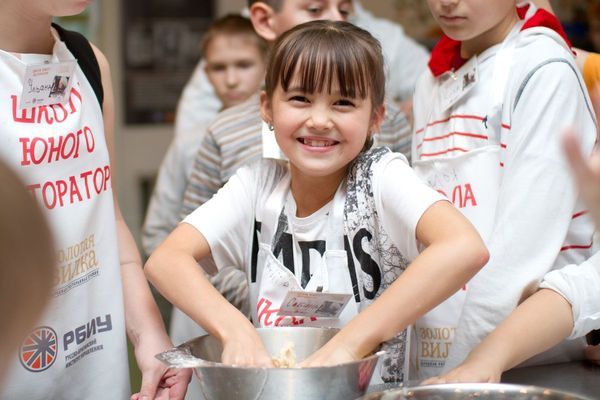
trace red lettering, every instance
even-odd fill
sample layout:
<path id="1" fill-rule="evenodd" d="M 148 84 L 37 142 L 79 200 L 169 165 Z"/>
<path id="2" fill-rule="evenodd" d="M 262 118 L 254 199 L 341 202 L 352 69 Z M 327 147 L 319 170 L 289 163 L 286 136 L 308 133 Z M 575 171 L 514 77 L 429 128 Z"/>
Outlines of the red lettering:
<path id="1" fill-rule="evenodd" d="M 37 122 L 38 124 L 42 123 L 42 116 L 45 116 L 45 120 L 46 124 L 50 125 L 53 124 L 54 120 L 50 115 L 48 111 L 48 107 L 44 105 L 38 107 L 38 115 Z"/>
<path id="2" fill-rule="evenodd" d="M 57 193 L 60 206 L 62 207 L 64 206 L 64 202 L 63 198 L 67 193 L 67 182 L 63 180 L 58 180 L 56 183 L 57 189 Z"/>
<path id="3" fill-rule="evenodd" d="M 265 326 L 269 326 L 273 324 L 270 319 L 272 315 L 280 310 L 271 310 L 272 302 L 262 297 L 257 305 L 258 319 L 259 325 L 264 316 L 264 320 L 261 324 Z M 264 306 L 261 311 L 261 306 L 264 304 Z"/>
<path id="4" fill-rule="evenodd" d="M 61 153 L 61 149 L 63 145 L 63 138 L 64 137 L 60 136 L 58 138 L 52 137 L 48 138 L 49 148 L 50 146 L 48 157 L 48 161 L 46 162 L 50 163 L 53 161 L 58 161 L 60 157 Z"/>
<path id="5" fill-rule="evenodd" d="M 38 137 L 35 137 L 31 142 L 31 158 L 34 164 L 37 165 L 41 164 L 46 156 L 48 150 L 48 146 L 47 142 L 43 139 Z M 42 149 L 40 158 L 36 157 L 36 149 L 38 142 L 42 145 L 41 149 Z"/>
<path id="6" fill-rule="evenodd" d="M 92 171 L 87 171 L 79 175 L 84 180 L 86 192 L 86 197 L 89 199 L 91 197 L 89 187 L 88 178 L 92 173 Z"/>
<path id="7" fill-rule="evenodd" d="M 77 201 L 82 201 L 82 196 L 78 188 L 77 182 L 74 175 L 69 178 L 70 186 L 70 201 L 72 205 L 74 203 L 74 199 L 75 195 L 77 197 Z"/>
<path id="8" fill-rule="evenodd" d="M 470 206 L 477 206 L 477 203 L 472 189 L 470 184 L 467 183 L 465 186 L 465 196 L 463 201 L 462 208 L 466 206 L 468 201 L 470 201 L 471 202 Z"/>
<path id="9" fill-rule="evenodd" d="M 457 207 L 461 208 L 462 191 L 462 187 L 459 185 L 455 187 L 454 188 L 452 194 L 452 203 L 456 205 Z"/>
<path id="10" fill-rule="evenodd" d="M 463 208 L 469 206 L 477 206 L 477 203 L 471 184 L 467 183 L 467 184 L 455 186 L 452 191 L 452 197 L 451 202 L 458 208 Z M 438 190 L 438 192 L 445 195 L 444 191 Z M 464 186 L 464 191 L 462 190 Z"/>
<path id="11" fill-rule="evenodd" d="M 108 182 L 110 178 L 111 174 L 110 173 L 110 165 L 109 167 L 108 165 L 104 167 L 104 190 L 106 191 L 108 187 Z"/>
<path id="12" fill-rule="evenodd" d="M 77 131 L 76 138 L 76 152 L 74 158 L 78 158 L 79 154 L 80 142 L 81 144 L 80 138 L 83 133 L 83 129 L 82 131 L 81 129 Z"/>
<path id="13" fill-rule="evenodd" d="M 31 115 L 27 115 L 28 109 L 21 109 L 21 116 L 17 115 L 17 96 L 13 95 L 11 96 L 12 104 L 12 112 L 13 120 L 18 123 L 35 123 L 36 111 L 35 107 L 30 109 Z"/>
<path id="14" fill-rule="evenodd" d="M 68 113 L 66 109 L 62 104 L 58 103 L 50 106 L 53 112 L 53 116 L 55 121 L 59 123 L 60 123 L 64 122 L 67 118 L 68 117 Z M 61 110 L 62 111 L 62 115 L 60 118 L 57 112 L 57 108 Z"/>
<path id="15" fill-rule="evenodd" d="M 94 173 L 93 181 L 94 183 L 94 187 L 96 191 L 97 194 L 100 194 L 102 191 L 105 183 L 104 180 L 104 176 L 102 168 L 97 168 Z"/>
<path id="16" fill-rule="evenodd" d="M 56 206 L 57 198 L 56 189 L 52 183 L 53 182 L 46 182 L 43 187 L 42 190 L 42 197 L 44 204 L 48 209 L 52 209 Z M 52 198 L 52 202 L 49 201 L 48 190 L 49 189 L 51 189 Z"/>
<path id="17" fill-rule="evenodd" d="M 20 138 L 19 140 L 22 146 L 22 156 L 21 165 L 23 166 L 32 164 L 31 163 L 27 154 L 31 152 L 31 149 L 28 147 L 30 140 L 29 138 Z"/>
<path id="18" fill-rule="evenodd" d="M 74 104 L 73 99 L 74 96 L 78 98 L 79 99 L 79 103 L 82 104 L 82 97 L 80 93 L 74 88 L 76 87 L 72 87 L 71 90 L 69 98 L 69 102 L 70 112 L 72 114 L 74 114 L 77 110 Z"/>
<path id="19" fill-rule="evenodd" d="M 69 159 L 73 154 L 76 150 L 76 144 L 77 142 L 75 134 L 70 132 L 64 138 L 64 140 L 61 149 L 61 157 L 64 159 Z M 69 144 L 71 145 L 70 150 L 67 151 Z M 73 157 L 76 158 L 78 157 Z"/>
<path id="20" fill-rule="evenodd" d="M 93 134 L 90 128 L 86 126 L 85 128 L 84 126 L 84 135 L 88 152 L 91 153 L 94 151 L 95 146 L 95 142 Z"/>

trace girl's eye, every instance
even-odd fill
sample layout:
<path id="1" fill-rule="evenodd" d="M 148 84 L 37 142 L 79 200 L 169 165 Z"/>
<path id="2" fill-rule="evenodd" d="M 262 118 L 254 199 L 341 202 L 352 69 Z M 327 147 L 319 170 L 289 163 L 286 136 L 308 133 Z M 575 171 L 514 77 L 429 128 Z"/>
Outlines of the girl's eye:
<path id="1" fill-rule="evenodd" d="M 293 96 L 288 100 L 296 102 L 308 103 L 308 99 L 306 97 L 298 95 L 294 96 Z"/>
<path id="2" fill-rule="evenodd" d="M 345 99 L 341 99 L 335 102 L 336 107 L 337 106 L 350 107 L 354 107 L 355 105 L 351 100 Z"/>
<path id="3" fill-rule="evenodd" d="M 317 7 L 310 7 L 306 10 L 311 14 L 319 15 L 321 12 L 321 8 Z"/>

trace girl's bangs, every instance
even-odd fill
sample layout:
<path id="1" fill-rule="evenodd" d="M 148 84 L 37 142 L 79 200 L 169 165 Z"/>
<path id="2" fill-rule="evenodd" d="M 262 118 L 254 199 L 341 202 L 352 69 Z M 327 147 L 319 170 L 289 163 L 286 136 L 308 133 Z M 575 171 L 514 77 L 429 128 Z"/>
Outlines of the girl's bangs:
<path id="1" fill-rule="evenodd" d="M 310 94 L 326 91 L 330 95 L 334 89 L 343 97 L 364 99 L 368 96 L 369 88 L 367 78 L 367 69 L 358 57 L 352 42 L 348 41 L 341 43 L 334 44 L 324 38 L 307 43 L 297 44 L 291 48 L 288 54 L 284 55 L 281 67 L 280 80 L 281 87 L 287 92 L 292 84 L 294 89 Z"/>

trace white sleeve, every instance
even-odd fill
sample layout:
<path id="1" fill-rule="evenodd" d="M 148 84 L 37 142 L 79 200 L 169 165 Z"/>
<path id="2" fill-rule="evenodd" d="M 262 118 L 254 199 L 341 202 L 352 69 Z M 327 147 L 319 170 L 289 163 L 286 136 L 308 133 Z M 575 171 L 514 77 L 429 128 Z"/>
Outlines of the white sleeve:
<path id="1" fill-rule="evenodd" d="M 392 241 L 398 248 L 403 255 L 412 260 L 419 254 L 418 243 L 416 239 L 416 227 L 421 217 L 432 204 L 440 200 L 447 201 L 447 199 L 429 187 L 417 176 L 409 165 L 404 156 L 397 154 L 386 162 L 382 162 L 374 172 L 373 190 L 377 209 L 380 214 L 384 229 L 391 237 Z"/>
<path id="2" fill-rule="evenodd" d="M 181 220 L 180 214 L 186 189 L 196 153 L 200 147 L 205 131 L 205 127 L 198 127 L 193 133 L 174 137 L 161 164 L 158 175 L 146 215 L 141 237 L 142 245 L 146 255 L 150 255 L 171 232 Z"/>
<path id="3" fill-rule="evenodd" d="M 248 250 L 252 240 L 255 215 L 255 196 L 258 188 L 262 187 L 261 183 L 257 181 L 262 169 L 255 168 L 257 164 L 242 167 L 229 180 L 210 200 L 203 204 L 185 218 L 183 222 L 191 225 L 203 234 L 210 247 L 212 256 L 218 269 L 230 266 L 245 270 L 247 263 Z"/>
<path id="4" fill-rule="evenodd" d="M 207 125 L 218 113 L 222 106 L 221 102 L 216 95 L 213 88 L 208 79 L 204 70 L 205 63 L 202 59 L 196 67 L 190 79 L 184 88 L 177 106 L 175 122 L 175 135 L 178 136 L 197 130 L 198 127 Z"/>
<path id="5" fill-rule="evenodd" d="M 552 271 L 546 275 L 540 287 L 554 290 L 566 299 L 571 305 L 573 314 L 574 326 L 569 339 L 573 339 L 584 336 L 589 332 L 596 329 L 600 329 L 600 251 L 583 263 L 579 265 L 569 265 L 558 270 Z"/>
<path id="6" fill-rule="evenodd" d="M 563 245 L 576 207 L 577 193 L 560 145 L 560 137 L 566 126 L 571 126 L 579 133 L 584 153 L 590 154 L 596 135 L 595 125 L 576 71 L 571 64 L 561 61 L 545 63 L 524 78 L 523 82 L 515 82 L 522 92 L 513 106 L 511 129 L 506 136 L 503 176 L 498 196 L 494 225 L 487 244 L 490 254 L 490 261 L 470 282 L 455 338 L 446 367 L 451 368 L 459 364 L 475 345 L 494 329 L 516 308 L 525 287 L 538 284 L 548 271 L 552 270 Z"/>

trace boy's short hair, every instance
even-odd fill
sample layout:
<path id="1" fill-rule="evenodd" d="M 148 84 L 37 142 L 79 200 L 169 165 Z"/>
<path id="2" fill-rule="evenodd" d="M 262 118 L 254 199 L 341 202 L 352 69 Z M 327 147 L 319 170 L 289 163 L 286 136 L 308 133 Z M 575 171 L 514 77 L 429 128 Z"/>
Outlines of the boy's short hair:
<path id="1" fill-rule="evenodd" d="M 335 80 L 339 86 L 340 94 L 345 97 L 370 98 L 374 111 L 384 103 L 385 88 L 384 60 L 380 43 L 368 32 L 348 22 L 319 20 L 298 25 L 280 36 L 274 44 L 269 55 L 265 84 L 265 89 L 268 97 L 272 98 L 273 93 L 279 83 L 284 90 L 288 90 L 296 71 L 301 71 L 299 85 L 302 91 L 309 93 L 319 92 L 323 90 L 331 91 Z"/>
<path id="2" fill-rule="evenodd" d="M 275 11 L 279 11 L 281 8 L 284 0 L 247 0 L 248 7 L 250 7 L 255 3 L 260 2 L 264 3 L 268 5 Z"/>
<path id="3" fill-rule="evenodd" d="M 265 58 L 268 50 L 268 46 L 265 40 L 257 34 L 250 20 L 238 14 L 229 14 L 214 21 L 203 35 L 201 43 L 201 51 L 204 56 L 211 42 L 215 37 L 220 35 L 231 36 L 236 36 L 240 35 L 247 36 L 253 40 L 254 40 L 263 58 Z"/>

